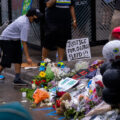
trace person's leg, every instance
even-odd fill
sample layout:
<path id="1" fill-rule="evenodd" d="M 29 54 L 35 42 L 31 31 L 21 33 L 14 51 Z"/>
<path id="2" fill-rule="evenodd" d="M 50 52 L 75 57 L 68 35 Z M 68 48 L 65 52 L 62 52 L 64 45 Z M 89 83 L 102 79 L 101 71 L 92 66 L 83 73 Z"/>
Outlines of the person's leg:
<path id="1" fill-rule="evenodd" d="M 3 80 L 5 78 L 4 75 L 1 75 L 1 71 L 2 72 L 4 68 L 0 65 L 0 80 Z"/>
<path id="2" fill-rule="evenodd" d="M 4 68 L 0 65 L 0 75 L 1 73 L 2 72 Z"/>
<path id="3" fill-rule="evenodd" d="M 20 74 L 21 72 L 21 64 L 16 63 L 15 65 L 14 63 L 15 67 L 15 72 L 16 74 Z"/>
<path id="4" fill-rule="evenodd" d="M 65 49 L 63 48 L 58 47 L 57 49 L 58 51 L 58 60 L 61 61 L 64 59 L 64 55 Z"/>
<path id="5" fill-rule="evenodd" d="M 17 41 L 13 42 L 14 47 L 13 51 L 13 55 L 15 55 L 11 58 L 11 62 L 14 63 L 15 73 L 15 77 L 13 81 L 14 85 L 28 85 L 23 81 L 22 81 L 20 76 L 21 74 L 21 70 L 22 56 L 21 43 L 20 41 Z M 14 50 L 15 48 L 15 52 Z"/>
<path id="6" fill-rule="evenodd" d="M 49 50 L 48 49 L 43 47 L 42 50 L 42 60 L 43 60 L 48 57 L 48 54 Z"/>
<path id="7" fill-rule="evenodd" d="M 21 64 L 17 63 L 14 64 L 15 70 L 15 76 L 14 81 L 14 85 L 27 85 L 27 82 L 26 84 L 23 80 L 22 82 L 20 75 L 21 75 Z"/>
<path id="8" fill-rule="evenodd" d="M 21 64 L 16 64 L 18 63 L 14 64 L 15 70 L 15 77 L 14 81 L 18 81 L 20 78 L 21 68 Z"/>

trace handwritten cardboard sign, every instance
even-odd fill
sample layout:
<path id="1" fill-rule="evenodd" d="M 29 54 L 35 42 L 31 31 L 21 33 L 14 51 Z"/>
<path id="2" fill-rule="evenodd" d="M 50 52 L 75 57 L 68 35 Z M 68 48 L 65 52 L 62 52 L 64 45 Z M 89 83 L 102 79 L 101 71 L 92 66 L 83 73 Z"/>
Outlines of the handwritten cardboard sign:
<path id="1" fill-rule="evenodd" d="M 69 40 L 68 41 L 66 45 L 66 52 L 68 61 L 80 60 L 85 59 L 91 59 L 91 55 L 89 43 L 89 39 L 87 38 L 83 38 L 79 39 L 75 39 Z"/>

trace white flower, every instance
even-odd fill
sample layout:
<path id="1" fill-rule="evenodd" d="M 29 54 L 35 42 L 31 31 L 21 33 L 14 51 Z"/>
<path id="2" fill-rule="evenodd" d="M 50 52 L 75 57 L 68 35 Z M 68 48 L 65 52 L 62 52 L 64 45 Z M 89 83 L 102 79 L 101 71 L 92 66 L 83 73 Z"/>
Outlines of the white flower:
<path id="1" fill-rule="evenodd" d="M 75 65 L 75 71 L 79 71 L 81 69 L 87 69 L 89 66 L 89 62 L 83 61 L 78 61 Z"/>
<path id="2" fill-rule="evenodd" d="M 48 107 L 52 106 L 52 102 L 48 103 L 47 102 L 47 106 L 50 106 Z"/>
<path id="3" fill-rule="evenodd" d="M 32 89 L 35 89 L 36 88 L 36 84 L 34 82 L 32 85 Z"/>
<path id="4" fill-rule="evenodd" d="M 54 75 L 57 77 L 59 77 L 59 69 L 56 67 L 52 67 L 51 69 L 53 73 L 54 71 Z"/>
<path id="5" fill-rule="evenodd" d="M 43 107 L 45 104 L 46 103 L 41 102 L 40 107 Z"/>
<path id="6" fill-rule="evenodd" d="M 45 63 L 50 63 L 51 61 L 51 60 L 47 58 L 45 59 L 44 60 Z"/>
<path id="7" fill-rule="evenodd" d="M 45 99 L 44 102 L 48 103 L 49 101 L 49 99 Z"/>
<path id="8" fill-rule="evenodd" d="M 64 105 L 65 103 L 65 108 L 68 109 L 72 109 L 72 102 L 71 102 L 67 100 L 63 101 Z"/>

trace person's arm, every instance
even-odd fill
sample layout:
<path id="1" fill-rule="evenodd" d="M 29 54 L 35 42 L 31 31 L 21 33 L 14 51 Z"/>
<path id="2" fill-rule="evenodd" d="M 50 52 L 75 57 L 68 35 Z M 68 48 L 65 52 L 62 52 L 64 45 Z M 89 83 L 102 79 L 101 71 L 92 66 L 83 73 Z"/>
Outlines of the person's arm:
<path id="1" fill-rule="evenodd" d="M 53 6 L 56 2 L 56 0 L 48 0 L 50 1 L 46 2 L 46 5 L 48 8 Z"/>
<path id="2" fill-rule="evenodd" d="M 72 17 L 73 23 L 73 27 L 76 28 L 77 26 L 76 17 L 75 13 L 74 6 L 70 6 L 70 12 Z"/>
<path id="3" fill-rule="evenodd" d="M 22 43 L 24 51 L 26 58 L 26 59 L 28 63 L 28 64 L 32 64 L 32 60 L 29 55 L 27 44 L 25 41 L 22 41 Z"/>

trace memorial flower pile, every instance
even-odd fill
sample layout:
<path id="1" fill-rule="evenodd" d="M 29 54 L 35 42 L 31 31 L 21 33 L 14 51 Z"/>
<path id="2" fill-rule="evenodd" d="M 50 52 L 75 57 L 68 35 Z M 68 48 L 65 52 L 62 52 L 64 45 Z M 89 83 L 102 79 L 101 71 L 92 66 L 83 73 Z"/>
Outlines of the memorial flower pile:
<path id="1" fill-rule="evenodd" d="M 40 66 L 38 75 L 34 76 L 34 78 L 32 81 L 32 87 L 36 89 L 33 90 L 43 91 L 43 93 L 45 89 L 47 96 L 47 101 L 46 103 L 46 99 L 40 99 L 43 98 L 40 93 L 34 92 L 33 97 L 34 95 L 34 101 L 37 100 L 36 104 L 40 103 L 40 107 L 42 107 L 45 105 L 50 105 L 55 109 L 57 114 L 65 116 L 65 118 L 69 120 L 72 119 L 82 119 L 87 114 L 96 106 L 102 102 L 102 91 L 104 87 L 103 83 L 102 82 L 102 77 L 99 72 L 99 66 L 104 62 L 99 60 L 99 61 L 94 62 L 90 67 L 88 63 L 84 62 L 86 61 L 76 63 L 74 68 L 72 69 L 71 69 L 66 66 L 61 62 L 60 62 L 56 65 L 55 63 L 42 61 Z"/>

